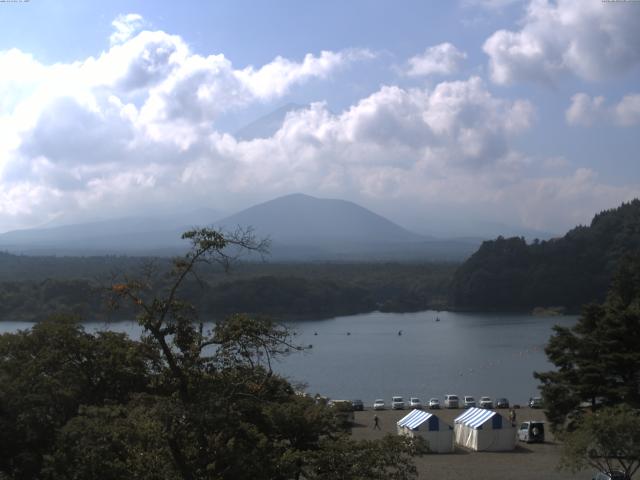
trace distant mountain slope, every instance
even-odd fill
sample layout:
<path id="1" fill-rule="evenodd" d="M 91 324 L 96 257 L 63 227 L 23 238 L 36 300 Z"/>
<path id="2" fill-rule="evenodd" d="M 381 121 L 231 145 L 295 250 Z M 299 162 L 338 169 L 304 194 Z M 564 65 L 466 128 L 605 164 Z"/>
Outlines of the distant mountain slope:
<path id="1" fill-rule="evenodd" d="M 206 209 L 202 209 L 180 215 L 162 218 L 132 217 L 35 229 L 14 230 L 0 235 L 0 250 L 20 253 L 46 255 L 52 254 L 59 255 L 152 254 L 174 253 L 186 245 L 180 238 L 181 234 L 189 228 L 196 225 L 211 224 L 215 221 L 216 212 Z"/>
<path id="2" fill-rule="evenodd" d="M 106 255 L 171 256 L 183 253 L 188 244 L 180 239 L 182 233 L 192 227 L 213 225 L 230 230 L 240 227 L 252 227 L 258 237 L 270 237 L 272 243 L 268 260 L 273 261 L 402 261 L 461 261 L 473 253 L 482 241 L 474 238 L 436 239 L 411 232 L 383 217 L 352 202 L 334 199 L 321 199 L 301 194 L 293 194 L 259 204 L 216 222 L 215 213 L 208 210 L 201 210 L 185 215 L 160 218 L 127 218 L 45 228 L 13 231 L 0 235 L 0 251 L 30 255 L 84 256 Z"/>
<path id="3" fill-rule="evenodd" d="M 289 103 L 266 115 L 261 117 L 247 125 L 241 128 L 234 133 L 234 137 L 239 140 L 248 141 L 259 138 L 268 138 L 273 136 L 282 126 L 286 116 L 290 112 L 305 108 L 305 106 L 293 103 Z"/>
<path id="4" fill-rule="evenodd" d="M 457 308 L 502 309 L 520 309 L 537 307 L 562 306 L 575 311 L 583 304 L 603 300 L 615 269 L 625 254 L 640 251 L 640 200 L 636 199 L 617 208 L 596 215 L 589 226 L 579 226 L 568 232 L 564 237 L 528 245 L 522 238 L 502 238 L 484 243 L 456 272 L 451 288 L 451 303 Z"/>
<path id="5" fill-rule="evenodd" d="M 217 222 L 221 226 L 232 228 L 236 226 L 252 226 L 259 236 L 268 236 L 275 242 L 283 244 L 316 246 L 339 242 L 370 244 L 414 242 L 424 241 L 424 238 L 401 227 L 385 218 L 349 201 L 333 199 L 321 199 L 301 194 L 291 194 L 249 208 Z"/>

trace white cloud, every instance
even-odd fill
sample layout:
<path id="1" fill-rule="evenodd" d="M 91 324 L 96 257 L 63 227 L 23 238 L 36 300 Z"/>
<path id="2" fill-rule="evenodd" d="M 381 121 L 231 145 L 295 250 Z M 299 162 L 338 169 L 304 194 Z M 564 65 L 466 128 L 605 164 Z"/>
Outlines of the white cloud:
<path id="1" fill-rule="evenodd" d="M 504 84 L 525 81 L 554 82 L 561 76 L 569 73 L 590 81 L 596 81 L 624 73 L 640 65 L 640 28 L 640 9 L 596 1 L 572 0 L 531 0 L 520 31 L 499 30 L 486 40 L 483 47 L 490 59 L 491 78 L 495 83 Z"/>
<path id="2" fill-rule="evenodd" d="M 606 104 L 606 99 L 602 96 L 592 97 L 584 93 L 576 93 L 571 100 L 571 104 L 565 113 L 565 116 L 568 124 L 576 126 L 591 126 L 597 124 L 613 124 L 625 127 L 634 126 L 640 124 L 640 94 L 629 94 L 623 97 L 617 104 L 610 106 Z"/>
<path id="3" fill-rule="evenodd" d="M 536 113 L 530 101 L 495 97 L 479 77 L 441 82 L 430 88 L 404 88 L 388 84 L 336 114 L 321 102 L 289 113 L 280 129 L 270 138 L 241 141 L 215 128 L 218 114 L 282 96 L 296 85 L 314 78 L 324 78 L 345 64 L 371 56 L 370 51 L 350 50 L 307 55 L 299 62 L 279 57 L 265 66 L 236 68 L 225 55 L 195 55 L 181 37 L 161 32 L 143 31 L 97 56 L 69 64 L 42 65 L 20 51 L 0 52 L 0 64 L 5 61 L 11 76 L 0 78 L 0 88 L 15 100 L 0 115 L 0 230 L 37 225 L 65 214 L 67 222 L 94 212 L 110 216 L 167 210 L 179 203 L 184 209 L 196 205 L 237 207 L 294 191 L 344 198 L 406 210 L 410 204 L 417 213 L 432 205 L 453 205 L 487 211 L 495 210 L 512 219 L 524 219 L 533 227 L 546 221 L 535 212 L 554 210 L 565 198 L 560 186 L 568 184 L 575 206 L 589 205 L 587 184 L 605 200 L 626 199 L 630 188 L 603 187 L 594 176 L 551 177 L 534 181 L 528 175 L 534 161 L 514 148 L 512 138 L 531 129 Z M 554 211 L 548 224 L 565 221 Z M 619 118 L 634 118 L 628 107 Z"/>
<path id="4" fill-rule="evenodd" d="M 613 114 L 616 122 L 623 126 L 632 126 L 640 124 L 640 94 L 631 94 L 625 96 L 613 109 Z"/>
<path id="5" fill-rule="evenodd" d="M 267 100 L 275 96 L 280 96 L 286 93 L 292 84 L 301 83 L 313 77 L 325 78 L 337 68 L 348 62 L 364 59 L 370 59 L 375 56 L 371 51 L 364 49 L 353 49 L 340 52 L 322 51 L 318 57 L 307 53 L 302 63 L 296 63 L 278 56 L 270 63 L 257 70 L 250 66 L 242 70 L 234 72 L 236 76 L 256 98 Z"/>
<path id="6" fill-rule="evenodd" d="M 567 123 L 571 125 L 575 125 L 590 126 L 605 114 L 604 101 L 605 100 L 603 96 L 591 97 L 584 93 L 577 93 L 572 97 L 570 106 L 565 113 Z"/>
<path id="7" fill-rule="evenodd" d="M 409 59 L 408 62 L 407 75 L 412 76 L 449 75 L 457 72 L 460 65 L 467 57 L 466 53 L 459 50 L 450 43 L 443 43 L 427 48 L 424 52 Z"/>
<path id="8" fill-rule="evenodd" d="M 133 34 L 144 26 L 144 21 L 141 15 L 133 13 L 123 15 L 119 15 L 112 23 L 113 28 L 114 26 L 114 31 L 110 37 L 110 41 L 111 45 L 122 43 L 126 41 L 133 36 Z"/>

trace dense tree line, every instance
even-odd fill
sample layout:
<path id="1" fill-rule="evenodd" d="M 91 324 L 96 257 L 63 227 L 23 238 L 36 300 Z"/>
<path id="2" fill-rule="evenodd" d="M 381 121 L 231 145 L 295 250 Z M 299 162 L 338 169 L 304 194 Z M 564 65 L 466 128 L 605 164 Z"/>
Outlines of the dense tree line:
<path id="1" fill-rule="evenodd" d="M 229 273 L 213 266 L 203 269 L 197 279 L 190 279 L 181 286 L 181 294 L 196 306 L 201 315 L 208 317 L 219 317 L 236 312 L 269 314 L 273 316 L 297 318 L 352 314 L 376 310 L 395 311 L 413 311 L 434 307 L 442 307 L 447 295 L 447 288 L 455 268 L 454 264 L 352 263 L 240 263 Z M 133 310 L 124 308 L 116 312 L 107 309 L 105 294 L 113 273 L 119 270 L 130 277 L 141 276 L 153 271 L 158 279 L 171 269 L 169 259 L 126 259 L 118 257 L 78 258 L 42 257 L 43 271 L 52 274 L 36 280 L 32 278 L 37 271 L 39 258 L 0 255 L 0 263 L 7 262 L 13 270 L 13 277 L 0 282 L 0 319 L 38 321 L 55 312 L 63 312 L 97 320 L 133 317 Z M 159 280 L 156 288 L 163 288 L 163 283 Z"/>
<path id="2" fill-rule="evenodd" d="M 499 238 L 493 241 L 484 242 L 478 251 L 458 269 L 452 282 L 450 294 L 450 303 L 457 308 L 498 309 L 528 309 L 536 307 L 561 306 L 576 312 L 585 303 L 603 301 L 614 272 L 623 255 L 640 250 L 640 200 L 636 199 L 617 208 L 596 215 L 589 226 L 578 226 L 561 238 L 529 244 L 522 238 Z"/>

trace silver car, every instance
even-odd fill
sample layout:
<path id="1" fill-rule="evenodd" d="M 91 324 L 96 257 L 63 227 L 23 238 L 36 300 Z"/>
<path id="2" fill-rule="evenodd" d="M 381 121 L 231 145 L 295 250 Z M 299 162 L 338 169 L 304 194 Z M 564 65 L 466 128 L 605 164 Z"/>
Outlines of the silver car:
<path id="1" fill-rule="evenodd" d="M 484 396 L 480 398 L 479 407 L 481 408 L 488 409 L 492 409 L 493 407 L 493 402 L 491 398 L 486 396 Z"/>

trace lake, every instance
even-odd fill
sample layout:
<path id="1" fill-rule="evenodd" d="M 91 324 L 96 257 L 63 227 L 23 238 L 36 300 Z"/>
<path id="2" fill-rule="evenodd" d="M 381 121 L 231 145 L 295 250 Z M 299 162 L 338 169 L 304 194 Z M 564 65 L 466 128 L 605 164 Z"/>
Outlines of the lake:
<path id="1" fill-rule="evenodd" d="M 295 339 L 298 344 L 312 347 L 303 352 L 294 352 L 277 363 L 274 368 L 293 382 L 305 382 L 309 393 L 318 393 L 333 398 L 360 398 L 369 406 L 377 397 L 390 401 L 392 395 L 417 396 L 425 401 L 432 397 L 442 398 L 449 393 L 475 396 L 506 397 L 513 403 L 524 403 L 537 392 L 537 381 L 532 377 L 533 372 L 551 369 L 543 350 L 555 324 L 569 326 L 575 323 L 576 316 L 549 317 L 520 314 L 467 313 L 424 311 L 404 314 L 377 312 L 319 320 L 286 323 L 298 332 Z M 141 328 L 134 322 L 113 322 L 107 327 L 138 338 Z M 22 322 L 0 322 L 0 332 L 29 328 L 31 324 Z M 105 329 L 105 324 L 87 323 L 87 331 Z"/>

